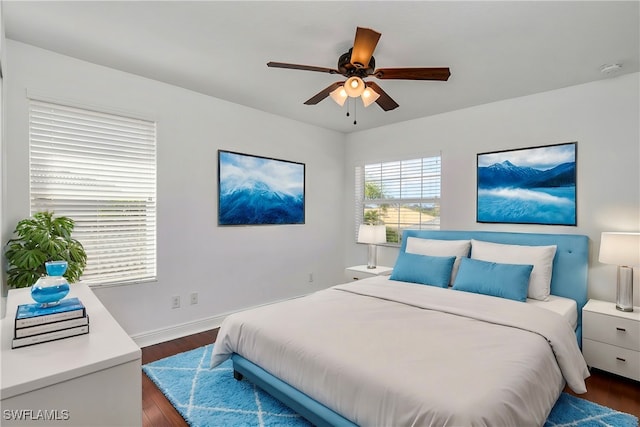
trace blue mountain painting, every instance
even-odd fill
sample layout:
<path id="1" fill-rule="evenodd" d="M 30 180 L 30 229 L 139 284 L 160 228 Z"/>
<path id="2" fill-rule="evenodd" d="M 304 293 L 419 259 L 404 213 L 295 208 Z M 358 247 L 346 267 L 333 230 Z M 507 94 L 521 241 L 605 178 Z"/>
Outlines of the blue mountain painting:
<path id="1" fill-rule="evenodd" d="M 543 170 L 530 167 L 519 167 L 506 160 L 486 167 L 478 167 L 478 205 L 477 218 L 479 222 L 500 222 L 571 225 L 576 225 L 576 161 L 563 163 L 551 168 Z"/>
<path id="2" fill-rule="evenodd" d="M 305 219 L 304 202 L 304 164 L 287 162 L 226 152 L 220 152 L 219 157 L 220 178 L 219 183 L 219 225 L 226 225 L 303 224 Z"/>

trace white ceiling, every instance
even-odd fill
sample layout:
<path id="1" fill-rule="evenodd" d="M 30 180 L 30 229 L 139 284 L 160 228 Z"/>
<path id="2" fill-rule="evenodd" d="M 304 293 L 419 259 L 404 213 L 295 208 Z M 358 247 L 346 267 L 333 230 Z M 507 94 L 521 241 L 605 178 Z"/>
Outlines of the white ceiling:
<path id="1" fill-rule="evenodd" d="M 357 131 L 500 100 L 536 93 L 610 77 L 600 72 L 602 64 L 617 63 L 624 65 L 617 75 L 640 70 L 639 1 L 540 1 L 536 2 L 432 1 L 319 2 L 169 1 L 2 1 L 6 37 L 102 65 L 129 72 L 300 121 L 343 132 Z M 378 68 L 449 66 L 452 74 L 448 82 L 380 80 L 376 81 L 401 107 L 387 113 L 374 104 L 365 110 L 359 103 L 356 127 L 343 109 L 328 98 L 313 107 L 302 103 L 339 78 L 334 75 L 305 71 L 267 68 L 268 60 L 336 68 L 338 57 L 352 46 L 357 25 L 371 28 L 383 34 L 374 54 Z"/>

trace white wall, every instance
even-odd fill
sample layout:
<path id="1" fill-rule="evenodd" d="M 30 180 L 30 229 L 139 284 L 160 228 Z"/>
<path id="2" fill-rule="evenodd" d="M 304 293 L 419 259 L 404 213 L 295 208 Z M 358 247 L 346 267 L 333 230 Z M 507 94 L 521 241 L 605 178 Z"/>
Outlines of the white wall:
<path id="1" fill-rule="evenodd" d="M 479 106 L 348 135 L 345 166 L 347 185 L 353 186 L 354 166 L 359 162 L 418 156 L 440 150 L 442 154 L 442 172 L 441 229 L 484 230 L 582 234 L 589 236 L 591 244 L 589 280 L 589 297 L 615 301 L 616 267 L 601 264 L 597 261 L 601 231 L 640 231 L 640 148 L 639 73 L 633 73 L 601 81 Z M 476 153 L 568 142 L 578 141 L 577 227 L 528 225 L 484 224 L 476 223 Z M 347 231 L 345 243 L 347 263 L 363 263 L 366 258 L 366 247 L 354 243 L 353 233 Z M 398 249 L 379 248 L 378 264 L 393 266 Z M 345 195 L 345 216 L 351 220 L 347 230 L 353 230 L 353 192 Z M 635 305 L 640 305 L 639 275 L 636 269 Z"/>
<path id="2" fill-rule="evenodd" d="M 96 294 L 130 335 L 143 336 L 154 331 L 194 324 L 206 328 L 225 313 L 260 304 L 301 295 L 339 282 L 343 276 L 344 261 L 342 239 L 343 231 L 344 135 L 279 117 L 173 86 L 74 59 L 24 44 L 8 40 L 6 74 L 6 210 L 2 225 L 3 236 L 10 236 L 17 221 L 29 215 L 28 156 L 28 115 L 27 92 L 77 104 L 134 113 L 157 121 L 158 159 L 157 203 L 158 207 L 158 282 L 96 289 Z M 306 225 L 221 228 L 217 226 L 217 149 L 225 149 L 306 163 Z M 182 308 L 170 309 L 172 295 L 181 296 Z M 189 292 L 199 292 L 199 304 L 191 306 L 188 301 Z M 314 283 L 309 283 L 309 272 L 314 274 Z"/>

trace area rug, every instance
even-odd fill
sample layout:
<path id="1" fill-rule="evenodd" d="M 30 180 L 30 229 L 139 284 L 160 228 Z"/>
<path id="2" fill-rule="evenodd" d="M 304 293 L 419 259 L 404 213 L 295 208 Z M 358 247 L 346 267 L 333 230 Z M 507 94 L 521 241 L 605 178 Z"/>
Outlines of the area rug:
<path id="1" fill-rule="evenodd" d="M 213 345 L 212 344 L 147 364 L 142 367 L 147 376 L 154 382 L 191 427 L 238 426 L 272 426 L 311 426 L 308 422 L 286 406 L 246 380 L 236 381 L 233 377 L 230 359 L 214 369 L 209 369 L 210 358 Z M 638 427 L 638 418 L 567 394 L 563 392 L 548 417 L 545 427 L 589 427 L 593 426 Z"/>

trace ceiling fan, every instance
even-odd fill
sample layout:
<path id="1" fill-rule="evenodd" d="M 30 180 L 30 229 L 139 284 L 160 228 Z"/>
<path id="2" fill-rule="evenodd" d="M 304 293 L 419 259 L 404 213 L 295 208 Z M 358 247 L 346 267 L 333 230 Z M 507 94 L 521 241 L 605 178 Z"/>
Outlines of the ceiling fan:
<path id="1" fill-rule="evenodd" d="M 266 64 L 270 67 L 312 71 L 343 75 L 347 80 L 333 83 L 306 101 L 305 105 L 315 105 L 330 95 L 341 107 L 348 97 L 361 97 L 366 107 L 375 101 L 384 111 L 393 110 L 399 106 L 379 85 L 372 81 L 364 82 L 365 78 L 372 77 L 380 79 L 413 80 L 430 80 L 447 81 L 450 75 L 449 67 L 431 68 L 375 68 L 375 60 L 373 54 L 381 34 L 371 29 L 358 27 L 357 28 L 353 47 L 339 57 L 337 69 L 315 66 L 275 62 L 271 61 Z"/>

